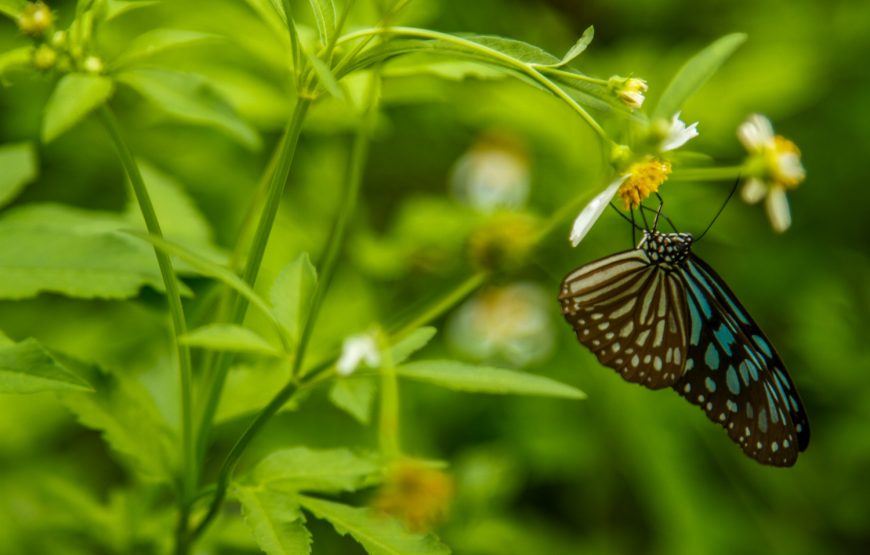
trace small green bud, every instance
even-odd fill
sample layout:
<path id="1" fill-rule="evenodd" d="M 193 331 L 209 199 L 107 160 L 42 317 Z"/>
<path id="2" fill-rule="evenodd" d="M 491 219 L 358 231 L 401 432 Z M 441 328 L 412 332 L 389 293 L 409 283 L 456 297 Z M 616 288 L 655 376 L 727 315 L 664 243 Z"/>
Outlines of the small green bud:
<path id="1" fill-rule="evenodd" d="M 48 70 L 54 68 L 58 60 L 58 55 L 56 51 L 46 44 L 42 44 L 33 50 L 32 59 L 32 63 L 35 68 L 42 71 Z"/>
<path id="2" fill-rule="evenodd" d="M 632 149 L 626 145 L 618 144 L 614 144 L 611 149 L 610 160 L 611 165 L 618 170 L 624 167 L 632 157 Z"/>
<path id="3" fill-rule="evenodd" d="M 93 74 L 99 74 L 103 72 L 104 68 L 104 64 L 102 60 L 98 57 L 94 56 L 88 56 L 84 61 L 82 66 L 85 72 Z"/>
<path id="4" fill-rule="evenodd" d="M 33 3 L 29 3 L 24 9 L 17 22 L 20 30 L 27 35 L 34 38 L 42 38 L 54 26 L 54 17 L 47 5 L 40 1 Z"/>

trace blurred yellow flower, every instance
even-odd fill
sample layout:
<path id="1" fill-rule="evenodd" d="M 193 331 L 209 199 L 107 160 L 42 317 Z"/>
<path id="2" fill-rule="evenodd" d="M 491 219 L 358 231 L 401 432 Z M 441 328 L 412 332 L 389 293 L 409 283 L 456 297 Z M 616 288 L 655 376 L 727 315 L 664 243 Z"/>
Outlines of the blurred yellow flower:
<path id="1" fill-rule="evenodd" d="M 418 533 L 430 531 L 446 518 L 454 492 L 454 482 L 449 475 L 420 461 L 405 459 L 393 464 L 388 470 L 384 481 L 372 502 L 372 507 L 376 510 L 401 519 L 409 530 Z"/>

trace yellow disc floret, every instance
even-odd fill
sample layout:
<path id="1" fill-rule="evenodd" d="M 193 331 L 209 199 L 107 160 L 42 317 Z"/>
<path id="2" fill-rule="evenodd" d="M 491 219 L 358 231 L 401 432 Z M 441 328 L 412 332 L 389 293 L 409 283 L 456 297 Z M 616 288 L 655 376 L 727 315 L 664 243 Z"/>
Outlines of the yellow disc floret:
<path id="1" fill-rule="evenodd" d="M 629 176 L 619 188 L 618 195 L 623 199 L 626 209 L 637 207 L 645 199 L 650 195 L 658 191 L 662 183 L 666 181 L 672 170 L 671 162 L 652 158 L 631 165 L 628 172 Z"/>

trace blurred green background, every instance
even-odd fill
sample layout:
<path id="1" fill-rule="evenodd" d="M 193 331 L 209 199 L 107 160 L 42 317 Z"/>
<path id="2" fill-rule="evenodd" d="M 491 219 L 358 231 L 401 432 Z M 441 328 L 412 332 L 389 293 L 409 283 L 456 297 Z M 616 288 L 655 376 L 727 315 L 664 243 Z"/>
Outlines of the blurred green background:
<path id="1" fill-rule="evenodd" d="M 701 122 L 692 149 L 710 154 L 727 166 L 744 159 L 735 128 L 749 113 L 761 112 L 801 148 L 808 180 L 790 195 L 794 226 L 782 236 L 771 232 L 762 208 L 733 200 L 695 252 L 717 269 L 775 343 L 802 395 L 814 431 L 809 449 L 792 469 L 765 468 L 749 459 L 696 409 L 670 391 L 652 392 L 624 382 L 580 346 L 558 312 L 559 281 L 571 268 L 631 245 L 628 225 L 608 211 L 579 249 L 568 247 L 568 220 L 526 260 L 494 278 L 494 288 L 524 283 L 520 296 L 537 324 L 529 331 L 531 356 L 516 356 L 485 328 L 487 318 L 461 317 L 461 309 L 436 324 L 440 331 L 424 356 L 475 357 L 515 366 L 577 386 L 590 396 L 583 402 L 464 395 L 411 383 L 402 387 L 403 441 L 409 454 L 449 461 L 457 486 L 451 516 L 438 532 L 460 555 L 502 555 L 544 553 L 855 553 L 870 543 L 870 337 L 870 225 L 865 164 L 870 157 L 869 3 L 863 0 L 691 2 L 687 0 L 545 1 L 495 0 L 418 0 L 401 22 L 439 30 L 497 34 L 530 42 L 559 55 L 591 24 L 597 37 L 576 66 L 593 75 L 631 74 L 649 81 L 652 102 L 687 57 L 723 34 L 743 30 L 750 38 L 683 110 L 683 120 Z M 349 242 L 315 334 L 314 353 L 328 353 L 345 336 L 379 322 L 388 326 L 466 277 L 475 263 L 472 239 L 516 212 L 544 220 L 579 193 L 597 191 L 604 183 L 596 138 L 563 104 L 520 82 L 502 79 L 443 80 L 387 67 L 383 105 Z M 183 185 L 210 223 L 218 245 L 232 246 L 257 180 L 292 105 L 273 36 L 243 2 L 172 2 L 120 18 L 103 36 L 105 52 L 121 52 L 129 38 L 156 25 L 205 30 L 224 37 L 163 60 L 165 64 L 203 73 L 263 135 L 262 148 L 245 148 L 217 132 L 164 119 L 130 91 L 121 90 L 113 101 L 136 153 Z M 83 491 L 110 504 L 115 492 L 136 481 L 103 445 L 98 434 L 81 427 L 51 396 L 0 397 L 0 537 L 6 545 L 40 545 L 43 552 L 76 553 L 71 511 L 50 485 L 61 476 L 75 477 Z M 33 335 L 48 344 L 140 377 L 169 422 L 177 422 L 167 350 L 141 350 L 141 345 L 163 344 L 164 318 L 158 295 L 147 289 L 134 301 L 81 301 L 53 295 L 0 304 L 0 329 L 15 340 Z M 351 128 L 341 107 L 327 101 L 315 107 L 305 129 L 261 278 L 265 285 L 302 250 L 320 253 L 338 204 Z M 100 125 L 90 120 L 39 151 L 41 175 L 15 203 L 48 202 L 119 212 L 126 204 L 122 170 Z M 528 171 L 529 198 L 511 215 L 486 213 L 463 202 L 449 184 L 463 177 L 456 162 L 495 142 L 514 154 L 520 172 Z M 303 415 L 283 413 L 258 441 L 245 464 L 274 447 L 294 444 L 372 446 L 375 433 L 331 406 L 321 391 L 308 400 Z M 34 140 L 51 79 L 17 72 L 0 91 L 0 141 Z M 664 185 L 668 214 L 682 231 L 703 231 L 731 184 L 671 182 Z M 235 416 L 268 399 L 273 384 L 266 378 L 226 410 L 214 459 L 228 447 L 246 421 Z M 315 523 L 315 553 L 356 553 L 359 547 Z M 12 23 L 0 22 L 0 47 L 25 43 Z M 462 342 L 475 327 L 490 347 L 477 351 Z M 484 308 L 505 289 L 487 289 L 476 300 Z M 362 1 L 350 24 L 373 22 Z M 239 540 L 230 553 L 257 552 Z M 63 15 L 72 12 L 71 2 L 51 4 Z M 116 510 L 137 518 L 130 502 Z"/>

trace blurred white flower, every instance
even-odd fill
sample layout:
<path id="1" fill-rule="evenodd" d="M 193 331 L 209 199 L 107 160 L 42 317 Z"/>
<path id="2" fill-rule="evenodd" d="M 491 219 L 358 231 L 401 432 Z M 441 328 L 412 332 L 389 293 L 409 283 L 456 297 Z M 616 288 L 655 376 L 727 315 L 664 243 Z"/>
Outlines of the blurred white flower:
<path id="1" fill-rule="evenodd" d="M 617 177 L 613 182 L 586 205 L 581 211 L 574 222 L 570 236 L 570 240 L 573 247 L 576 247 L 586 235 L 616 194 L 619 188 L 622 184 L 630 175 L 626 174 Z"/>
<path id="2" fill-rule="evenodd" d="M 381 357 L 374 339 L 370 334 L 358 334 L 347 337 L 343 342 L 341 355 L 336 365 L 336 370 L 339 375 L 344 376 L 348 376 L 357 370 L 362 363 L 372 368 L 378 367 L 381 361 Z"/>
<path id="3" fill-rule="evenodd" d="M 793 142 L 779 135 L 775 135 L 770 121 L 762 115 L 754 114 L 738 127 L 737 135 L 751 157 L 746 164 L 749 174 L 741 191 L 741 197 L 748 203 L 756 203 L 763 199 L 770 222 L 775 231 L 783 232 L 790 226 L 791 218 L 786 191 L 796 187 L 805 179 L 805 171 L 800 160 L 800 151 Z"/>
<path id="4" fill-rule="evenodd" d="M 695 122 L 687 126 L 680 118 L 681 112 L 677 112 L 673 117 L 669 127 L 660 145 L 660 151 L 665 152 L 677 149 L 693 138 L 699 135 L 697 128 L 699 122 Z"/>
<path id="5" fill-rule="evenodd" d="M 507 134 L 490 133 L 482 137 L 464 154 L 458 159 L 453 168 L 450 179 L 450 186 L 453 193 L 459 200 L 483 212 L 488 213 L 504 208 L 516 209 L 522 207 L 528 198 L 530 187 L 529 162 L 526 150 L 518 138 Z"/>
<path id="6" fill-rule="evenodd" d="M 453 314 L 447 328 L 447 339 L 457 350 L 471 359 L 489 361 L 503 361 L 519 367 L 544 359 L 551 353 L 553 346 L 553 326 L 551 318 L 552 297 L 538 285 L 530 283 L 517 283 L 512 285 L 493 287 L 483 290 L 461 305 Z"/>

